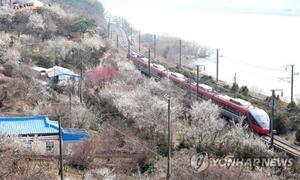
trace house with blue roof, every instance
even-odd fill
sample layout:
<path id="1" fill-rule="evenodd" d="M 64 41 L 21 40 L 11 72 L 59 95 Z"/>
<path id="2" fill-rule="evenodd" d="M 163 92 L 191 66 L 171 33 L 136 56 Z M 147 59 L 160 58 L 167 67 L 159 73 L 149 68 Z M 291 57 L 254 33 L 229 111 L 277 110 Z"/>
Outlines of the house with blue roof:
<path id="1" fill-rule="evenodd" d="M 32 116 L 30 117 L 0 117 L 0 133 L 9 136 L 14 136 L 23 140 L 26 145 L 29 149 L 43 154 L 54 153 L 58 152 L 59 129 L 59 125 L 57 121 L 53 121 L 49 120 L 47 116 Z M 87 140 L 89 136 L 86 130 L 82 129 L 75 129 L 61 128 L 62 134 L 62 138 L 63 142 L 67 144 Z"/>
<path id="2" fill-rule="evenodd" d="M 65 85 L 69 83 L 68 81 L 71 80 L 77 82 L 81 79 L 81 76 L 78 74 L 69 69 L 58 66 L 54 66 L 54 67 L 48 69 L 40 67 L 35 66 L 30 68 L 40 73 L 40 75 L 39 79 L 44 82 L 43 83 L 43 84 L 47 85 Z"/>
<path id="3" fill-rule="evenodd" d="M 51 68 L 46 70 L 46 73 L 50 81 L 48 82 L 51 84 L 63 84 L 67 82 L 65 81 L 72 80 L 78 81 L 80 79 L 80 75 L 77 74 L 70 70 L 69 69 L 58 66 L 55 66 Z"/>

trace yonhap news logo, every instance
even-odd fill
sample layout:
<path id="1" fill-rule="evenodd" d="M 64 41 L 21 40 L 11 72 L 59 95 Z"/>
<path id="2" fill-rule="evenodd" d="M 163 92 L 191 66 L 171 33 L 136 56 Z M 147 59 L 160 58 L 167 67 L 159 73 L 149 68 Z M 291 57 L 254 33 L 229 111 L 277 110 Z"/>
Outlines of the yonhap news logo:
<path id="1" fill-rule="evenodd" d="M 266 167 L 270 168 L 275 167 L 292 167 L 294 164 L 294 160 L 291 158 L 237 158 L 233 157 L 217 158 L 209 158 L 209 157 L 208 153 L 204 152 L 203 153 L 199 153 L 192 156 L 191 159 L 191 166 L 193 170 L 195 173 L 199 173 L 209 168 L 210 167 L 228 167 L 226 168 L 235 167 L 255 167 L 259 168 Z"/>
<path id="2" fill-rule="evenodd" d="M 193 169 L 195 173 L 199 173 L 205 170 L 209 167 L 209 158 L 207 153 L 205 152 L 203 153 L 199 153 L 192 156 L 191 161 L 191 166 Z"/>

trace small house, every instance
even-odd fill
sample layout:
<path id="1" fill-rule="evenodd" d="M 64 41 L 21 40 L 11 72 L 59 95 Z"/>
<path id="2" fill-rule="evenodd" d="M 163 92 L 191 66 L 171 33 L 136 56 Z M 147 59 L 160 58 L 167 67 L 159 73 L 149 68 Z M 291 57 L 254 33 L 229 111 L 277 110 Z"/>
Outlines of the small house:
<path id="1" fill-rule="evenodd" d="M 36 67 L 32 67 L 32 69 L 40 73 L 39 79 L 42 81 L 44 81 L 45 84 L 52 85 L 62 85 L 66 84 L 69 80 L 73 80 L 76 82 L 80 79 L 80 75 L 77 74 L 70 70 L 69 69 L 58 66 L 54 66 L 54 67 L 48 69 L 40 67 L 34 66 Z"/>
<path id="2" fill-rule="evenodd" d="M 53 66 L 55 67 L 46 70 L 47 77 L 50 79 L 49 84 L 56 84 L 60 85 L 64 84 L 69 80 L 73 80 L 78 81 L 80 79 L 80 75 L 77 74 L 70 70 L 69 69 L 58 66 Z"/>
<path id="3" fill-rule="evenodd" d="M 44 3 L 40 1 L 36 0 L 28 0 L 27 2 L 23 3 L 19 1 L 17 1 L 13 2 L 13 8 L 17 11 L 15 12 L 20 12 L 30 10 L 28 11 L 33 10 L 35 10 L 36 9 L 44 6 Z"/>
<path id="4" fill-rule="evenodd" d="M 47 116 L 33 116 L 31 117 L 0 117 L 0 133 L 8 136 L 12 136 L 18 138 L 23 142 L 25 147 L 29 150 L 35 152 L 39 154 L 59 154 L 59 126 L 57 121 L 53 121 L 49 120 Z M 87 131 L 83 129 L 67 129 L 61 128 L 62 134 L 62 140 L 66 146 L 71 143 L 83 141 L 89 138 Z"/>

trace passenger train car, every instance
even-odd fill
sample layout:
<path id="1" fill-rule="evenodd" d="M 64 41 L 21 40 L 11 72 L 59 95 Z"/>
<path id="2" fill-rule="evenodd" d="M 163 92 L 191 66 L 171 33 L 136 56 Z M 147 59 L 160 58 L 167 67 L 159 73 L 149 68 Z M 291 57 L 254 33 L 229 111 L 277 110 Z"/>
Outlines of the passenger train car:
<path id="1" fill-rule="evenodd" d="M 251 103 L 239 98 L 235 98 L 225 95 L 223 95 L 215 91 L 209 86 L 204 84 L 200 84 L 198 89 L 198 93 L 201 98 L 208 100 L 210 100 L 222 108 L 222 112 L 221 113 L 223 116 L 236 121 L 238 120 L 242 120 L 247 123 L 251 130 L 256 133 L 261 135 L 265 135 L 269 134 L 269 126 L 270 122 L 268 114 L 263 110 L 253 106 Z M 150 63 L 148 59 L 138 53 L 132 52 L 129 56 L 136 66 L 141 72 L 154 78 L 158 79 L 162 77 L 167 77 L 175 83 L 185 87 L 189 88 L 192 92 L 197 93 L 197 84 L 194 82 L 189 82 L 185 76 L 181 74 L 169 71 L 168 69 L 163 66 L 158 64 Z M 150 64 L 150 70 L 149 68 L 149 63 Z M 151 71 L 149 75 L 149 70 Z"/>

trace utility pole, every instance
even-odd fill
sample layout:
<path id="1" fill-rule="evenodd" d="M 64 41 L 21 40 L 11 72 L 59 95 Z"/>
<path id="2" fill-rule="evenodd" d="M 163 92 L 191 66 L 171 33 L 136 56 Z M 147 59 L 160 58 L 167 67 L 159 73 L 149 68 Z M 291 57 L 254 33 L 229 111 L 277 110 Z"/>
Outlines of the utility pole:
<path id="1" fill-rule="evenodd" d="M 197 85 L 197 102 L 199 98 L 199 69 L 200 67 L 204 67 L 205 70 L 205 65 L 197 65 L 197 83 L 196 81 Z"/>
<path id="2" fill-rule="evenodd" d="M 270 132 L 270 144 L 269 148 L 271 149 L 273 148 L 274 134 L 274 129 L 273 131 L 274 127 L 275 115 L 274 116 L 275 112 L 275 93 L 276 91 L 280 91 L 283 92 L 283 90 L 281 89 L 273 89 L 271 90 L 272 94 L 272 106 L 271 115 L 270 128 L 269 126 Z"/>
<path id="3" fill-rule="evenodd" d="M 171 156 L 171 129 L 170 125 L 171 127 L 170 116 L 170 99 L 168 96 L 168 157 L 167 172 L 167 180 L 170 180 L 171 174 L 171 162 L 170 164 Z"/>
<path id="4" fill-rule="evenodd" d="M 117 48 L 119 48 L 119 36 L 117 34 L 116 40 Z"/>
<path id="5" fill-rule="evenodd" d="M 140 47 L 141 43 L 141 31 L 139 31 L 139 35 L 138 39 L 139 43 L 139 53 L 141 50 L 141 45 Z"/>
<path id="6" fill-rule="evenodd" d="M 130 30 L 132 31 L 130 31 L 131 43 L 133 42 L 133 29 L 132 26 Z"/>
<path id="7" fill-rule="evenodd" d="M 234 84 L 237 84 L 237 73 L 235 73 L 234 78 Z"/>
<path id="8" fill-rule="evenodd" d="M 290 65 L 286 65 L 286 69 L 287 71 L 287 67 L 291 67 L 291 102 L 295 101 L 294 100 L 293 93 L 294 95 L 294 76 L 297 75 L 298 75 L 298 73 L 294 73 L 294 64 Z"/>
<path id="9" fill-rule="evenodd" d="M 151 63 L 150 65 L 151 51 L 149 47 L 148 50 L 148 76 L 151 77 L 151 73 L 150 71 L 151 69 L 150 67 Z"/>
<path id="10" fill-rule="evenodd" d="M 179 63 L 178 67 L 181 68 L 181 64 L 182 54 L 182 42 L 183 41 L 179 40 Z"/>
<path id="11" fill-rule="evenodd" d="M 69 109 L 70 113 L 70 118 L 72 118 L 72 90 L 69 90 L 69 105 L 70 111 Z"/>
<path id="12" fill-rule="evenodd" d="M 80 95 L 80 102 L 82 105 L 83 101 L 82 92 L 82 88 L 83 74 L 83 60 L 81 57 L 80 75 L 80 87 L 79 91 Z"/>
<path id="13" fill-rule="evenodd" d="M 64 178 L 64 174 L 63 159 L 63 146 L 62 137 L 61 122 L 61 118 L 59 115 L 58 119 L 59 131 L 59 144 L 60 160 L 60 169 L 59 174 L 60 172 L 61 180 L 65 179 Z"/>
<path id="14" fill-rule="evenodd" d="M 271 139 L 270 145 L 270 149 L 274 148 L 273 147 L 273 142 L 274 138 L 273 140 L 274 136 L 273 131 L 274 115 L 275 107 L 274 108 L 275 104 L 275 90 L 272 90 L 272 109 L 271 114 L 270 129 L 270 134 L 271 132 L 270 137 L 271 135 L 270 139 L 271 137 L 270 141 Z"/>
<path id="15" fill-rule="evenodd" d="M 199 98 L 199 65 L 197 65 L 197 93 L 196 91 L 197 98 L 197 102 Z"/>
<path id="16" fill-rule="evenodd" d="M 291 65 L 292 70 L 291 71 L 291 102 L 295 101 L 293 99 L 293 92 L 294 78 L 294 65 Z"/>
<path id="17" fill-rule="evenodd" d="M 155 34 L 153 38 L 154 42 L 153 46 L 155 47 L 153 47 L 154 49 L 154 58 L 156 58 L 156 35 Z"/>
<path id="18" fill-rule="evenodd" d="M 218 83 L 219 79 L 219 49 L 216 49 L 216 80 Z"/>
<path id="19" fill-rule="evenodd" d="M 131 44 L 130 46 L 130 40 L 128 38 L 128 53 L 127 57 L 128 55 L 128 60 L 130 60 L 130 50 L 131 46 L 130 48 Z"/>
<path id="20" fill-rule="evenodd" d="M 109 39 L 110 37 L 110 29 L 111 23 L 111 19 L 109 17 L 108 28 L 107 26 L 107 31 L 108 35 L 107 33 Z"/>

